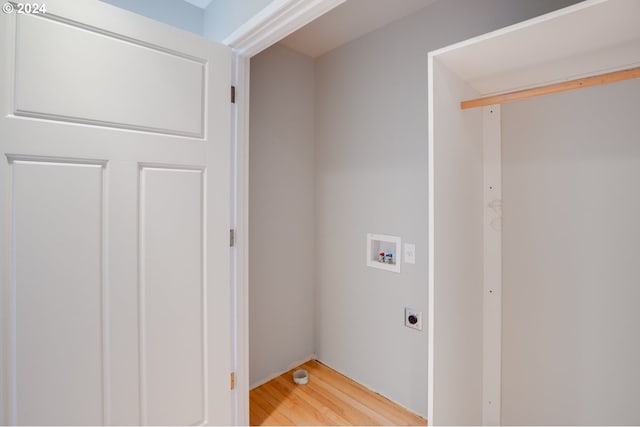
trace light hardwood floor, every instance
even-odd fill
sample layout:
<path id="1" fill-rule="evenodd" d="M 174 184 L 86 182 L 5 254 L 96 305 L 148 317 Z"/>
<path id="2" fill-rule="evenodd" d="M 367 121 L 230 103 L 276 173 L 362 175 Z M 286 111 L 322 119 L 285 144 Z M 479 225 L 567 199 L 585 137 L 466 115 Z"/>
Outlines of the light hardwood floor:
<path id="1" fill-rule="evenodd" d="M 282 375 L 250 392 L 250 422 L 251 426 L 270 425 L 427 425 L 426 420 L 412 413 L 374 392 L 316 361 L 311 361 Z M 305 385 L 298 385 L 293 382 L 292 374 L 295 369 L 306 369 L 309 373 L 309 383 Z"/>

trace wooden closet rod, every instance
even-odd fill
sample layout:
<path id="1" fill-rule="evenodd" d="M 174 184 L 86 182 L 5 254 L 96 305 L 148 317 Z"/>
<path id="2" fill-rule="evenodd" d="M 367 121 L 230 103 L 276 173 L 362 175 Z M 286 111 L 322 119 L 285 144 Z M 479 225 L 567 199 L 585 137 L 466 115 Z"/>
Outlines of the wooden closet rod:
<path id="1" fill-rule="evenodd" d="M 491 96 L 484 97 L 460 102 L 461 110 L 509 102 L 567 91 L 606 84 L 637 78 L 640 78 L 640 67 L 636 67 L 629 69 L 601 74 L 589 77 L 577 79 L 559 83 L 552 84 Z"/>

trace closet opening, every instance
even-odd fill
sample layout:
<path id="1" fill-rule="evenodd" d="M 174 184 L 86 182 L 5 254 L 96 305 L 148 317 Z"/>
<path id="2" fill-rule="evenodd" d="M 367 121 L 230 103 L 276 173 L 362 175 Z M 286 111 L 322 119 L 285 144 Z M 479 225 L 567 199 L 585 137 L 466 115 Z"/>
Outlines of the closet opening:
<path id="1" fill-rule="evenodd" d="M 640 354 L 637 340 L 629 340 L 640 318 L 629 300 L 637 300 L 640 253 L 638 215 L 640 204 L 638 193 L 640 150 L 636 114 L 640 92 L 638 75 L 640 31 L 635 22 L 624 17 L 640 14 L 639 3 L 622 1 L 585 1 L 574 6 L 429 53 L 430 180 L 429 225 L 430 422 L 437 424 L 541 425 L 634 424 L 640 419 L 638 408 L 629 398 L 638 394 L 640 371 L 634 362 Z M 461 416 L 459 405 L 476 406 L 476 418 Z M 562 36 L 571 27 L 572 37 Z"/>
<path id="2" fill-rule="evenodd" d="M 330 382 L 320 376 L 324 366 L 333 370 L 331 378 L 343 375 L 423 417 L 406 423 L 425 423 L 430 408 L 428 392 L 428 239 L 428 177 L 426 53 L 441 46 L 432 44 L 442 39 L 443 26 L 434 24 L 458 20 L 452 3 L 425 1 L 423 6 L 385 26 L 325 52 L 303 53 L 305 43 L 316 49 L 307 36 L 294 35 L 251 58 L 249 173 L 249 298 L 250 384 L 268 403 L 255 404 L 252 416 L 279 422 L 288 421 L 264 409 L 267 405 L 287 407 L 286 401 L 274 399 L 274 395 L 285 398 L 317 381 L 323 385 Z M 394 250 L 378 245 L 376 249 L 385 253 L 377 261 L 372 258 L 368 235 L 399 237 Z M 519 10 L 516 4 L 500 18 L 506 26 L 550 10 Z M 297 386 L 292 379 L 293 368 L 308 370 L 310 383 Z M 405 326 L 405 315 L 422 316 L 423 330 Z M 400 273 L 367 265 L 374 263 L 399 266 Z M 326 33 L 340 31 L 334 26 L 313 22 Z M 478 8 L 474 16 L 484 16 L 477 2 L 469 2 L 468 8 Z M 352 404 L 370 409 L 366 400 L 358 398 Z M 493 24 L 487 21 L 477 33 L 491 31 Z M 367 10 L 353 11 L 355 23 Z M 259 387 L 275 378 L 267 393 Z M 374 2 L 345 2 L 345 5 L 370 5 Z M 461 38 L 452 27 L 446 37 Z M 366 424 L 379 423 L 368 418 Z M 306 395 L 302 399 L 319 400 Z M 569 4 L 558 2 L 556 8 Z"/>

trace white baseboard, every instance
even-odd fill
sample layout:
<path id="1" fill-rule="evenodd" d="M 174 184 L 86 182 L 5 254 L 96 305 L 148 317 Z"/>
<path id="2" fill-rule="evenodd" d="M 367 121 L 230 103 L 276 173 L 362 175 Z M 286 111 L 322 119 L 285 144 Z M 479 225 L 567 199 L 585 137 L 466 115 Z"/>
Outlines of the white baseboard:
<path id="1" fill-rule="evenodd" d="M 297 361 L 290 363 L 286 369 L 282 371 L 273 374 L 269 376 L 250 385 L 250 391 L 276 378 L 292 369 L 305 363 L 312 360 L 316 360 L 317 358 L 316 354 L 312 354 L 307 357 Z"/>

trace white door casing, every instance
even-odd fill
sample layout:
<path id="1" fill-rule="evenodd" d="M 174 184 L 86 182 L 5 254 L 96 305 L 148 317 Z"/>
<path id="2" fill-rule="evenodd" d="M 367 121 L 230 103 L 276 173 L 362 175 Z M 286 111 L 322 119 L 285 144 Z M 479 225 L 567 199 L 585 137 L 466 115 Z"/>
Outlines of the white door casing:
<path id="1" fill-rule="evenodd" d="M 172 424 L 227 424 L 231 423 L 229 273 L 230 49 L 96 1 L 48 0 L 46 15 L 1 14 L 0 21 L 0 327 L 1 334 L 0 421 L 5 424 Z"/>
<path id="2" fill-rule="evenodd" d="M 346 0 L 279 0 L 270 3 L 222 41 L 234 50 L 234 85 L 237 89 L 237 101 L 234 120 L 234 145 L 233 175 L 235 180 L 232 192 L 234 196 L 233 216 L 234 226 L 238 232 L 235 239 L 235 316 L 236 326 L 237 410 L 237 425 L 249 425 L 249 277 L 248 273 L 249 211 L 248 195 L 249 183 L 249 114 L 250 82 L 250 58 L 307 24 L 338 6 Z"/>

